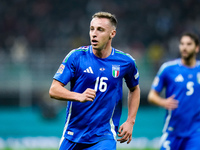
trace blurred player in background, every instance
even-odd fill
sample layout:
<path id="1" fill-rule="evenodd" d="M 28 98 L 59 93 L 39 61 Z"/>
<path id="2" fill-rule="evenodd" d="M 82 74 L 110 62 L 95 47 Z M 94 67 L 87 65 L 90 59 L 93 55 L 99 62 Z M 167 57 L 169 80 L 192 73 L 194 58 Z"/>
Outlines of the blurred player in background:
<path id="1" fill-rule="evenodd" d="M 149 102 L 165 108 L 167 109 L 166 120 L 163 130 L 163 135 L 161 139 L 161 150 L 200 150 L 200 61 L 196 60 L 196 56 L 199 51 L 199 40 L 198 36 L 192 33 L 185 33 L 181 36 L 179 46 L 181 57 L 182 58 L 178 59 L 164 63 L 161 67 L 156 76 L 152 85 L 152 88 L 149 93 L 148 98 Z M 159 94 L 165 86 L 166 90 L 166 98 L 162 98 Z"/>
<path id="2" fill-rule="evenodd" d="M 90 23 L 90 33 L 89 31 L 91 46 L 84 46 L 73 50 L 66 56 L 54 77 L 49 93 L 51 97 L 60 100 L 68 101 L 65 126 L 60 144 L 60 150 L 83 150 L 116 150 L 117 132 L 120 138 L 118 139 L 121 143 L 125 142 L 130 143 L 132 136 L 133 126 L 135 122 L 136 115 L 139 105 L 140 98 L 139 75 L 134 59 L 130 55 L 116 49 L 111 46 L 111 43 L 116 34 L 117 21 L 114 15 L 106 12 L 99 12 L 94 14 Z M 122 88 L 123 78 L 124 78 L 129 89 L 128 104 L 128 117 L 125 123 L 122 124 L 118 130 L 122 107 Z M 71 85 L 71 90 L 69 91 L 64 87 L 69 81 Z"/>

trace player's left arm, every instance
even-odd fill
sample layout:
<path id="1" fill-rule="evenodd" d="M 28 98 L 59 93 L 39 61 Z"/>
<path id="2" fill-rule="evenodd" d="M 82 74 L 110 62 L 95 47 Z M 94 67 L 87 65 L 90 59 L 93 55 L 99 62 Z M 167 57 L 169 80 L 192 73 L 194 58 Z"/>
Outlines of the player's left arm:
<path id="1" fill-rule="evenodd" d="M 117 140 L 121 142 L 119 143 L 123 143 L 127 141 L 127 144 L 129 144 L 132 139 L 132 135 L 133 127 L 135 123 L 136 116 L 138 109 L 140 101 L 140 89 L 139 85 L 138 85 L 134 87 L 129 90 L 128 97 L 128 117 L 126 121 L 126 122 L 123 123 L 120 127 L 118 131 L 119 132 L 118 136 L 121 137 L 121 138 Z"/>

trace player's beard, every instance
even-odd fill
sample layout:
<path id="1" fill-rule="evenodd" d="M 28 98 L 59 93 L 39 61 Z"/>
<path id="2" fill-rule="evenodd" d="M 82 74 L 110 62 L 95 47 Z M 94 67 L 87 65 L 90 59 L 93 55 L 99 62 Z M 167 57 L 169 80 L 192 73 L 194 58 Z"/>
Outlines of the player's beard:
<path id="1" fill-rule="evenodd" d="M 186 52 L 183 50 L 183 52 L 181 52 L 181 57 L 182 57 L 182 59 L 186 60 L 187 61 L 191 60 L 193 58 L 195 57 L 196 54 L 195 51 L 190 52 L 190 53 L 186 51 Z M 185 54 L 186 53 L 186 54 Z"/>

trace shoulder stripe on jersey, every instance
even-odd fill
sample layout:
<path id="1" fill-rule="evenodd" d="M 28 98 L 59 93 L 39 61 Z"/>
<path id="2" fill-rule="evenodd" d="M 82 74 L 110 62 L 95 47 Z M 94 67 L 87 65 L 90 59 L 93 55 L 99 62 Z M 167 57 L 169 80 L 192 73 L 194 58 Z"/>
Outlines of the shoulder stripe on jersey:
<path id="1" fill-rule="evenodd" d="M 129 54 L 126 55 L 128 56 L 135 61 L 135 59 Z"/>
<path id="2" fill-rule="evenodd" d="M 116 49 L 116 51 L 115 52 L 119 54 L 125 55 L 129 57 L 133 60 L 135 61 L 135 59 L 129 54 Z"/>
<path id="3" fill-rule="evenodd" d="M 66 63 L 68 59 L 71 55 L 73 53 L 79 51 L 85 51 L 85 52 L 89 50 L 90 49 L 86 46 L 84 47 L 79 47 L 81 48 L 71 50 L 67 56 L 65 58 L 63 62 Z"/>
<path id="4" fill-rule="evenodd" d="M 115 53 L 122 54 L 122 55 L 126 55 L 127 54 L 123 52 L 116 49 L 114 50 L 116 50 Z"/>
<path id="5" fill-rule="evenodd" d="M 69 57 L 75 50 L 71 50 L 65 58 L 63 62 L 66 63 Z"/>
<path id="6" fill-rule="evenodd" d="M 198 59 L 196 64 L 198 65 L 196 66 L 200 66 L 200 61 Z"/>
<path id="7" fill-rule="evenodd" d="M 170 66 L 171 66 L 175 65 L 179 63 L 179 59 L 171 61 L 170 61 L 163 64 L 160 69 L 158 73 L 158 74 L 162 74 L 162 73 L 164 70 L 166 68 Z"/>

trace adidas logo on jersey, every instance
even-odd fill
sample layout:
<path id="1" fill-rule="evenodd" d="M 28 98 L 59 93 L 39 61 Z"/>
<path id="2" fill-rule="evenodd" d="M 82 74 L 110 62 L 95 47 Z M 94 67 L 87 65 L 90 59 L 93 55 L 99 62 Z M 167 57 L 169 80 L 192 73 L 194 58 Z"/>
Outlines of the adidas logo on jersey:
<path id="1" fill-rule="evenodd" d="M 183 82 L 184 80 L 183 76 L 180 74 L 175 78 L 175 82 Z"/>
<path id="2" fill-rule="evenodd" d="M 89 67 L 85 70 L 84 71 L 85 73 L 89 73 L 94 74 L 92 69 L 93 68 Z"/>

